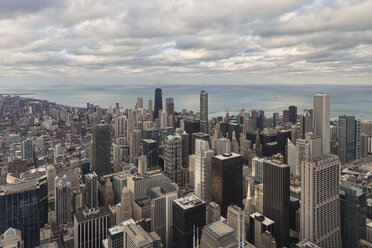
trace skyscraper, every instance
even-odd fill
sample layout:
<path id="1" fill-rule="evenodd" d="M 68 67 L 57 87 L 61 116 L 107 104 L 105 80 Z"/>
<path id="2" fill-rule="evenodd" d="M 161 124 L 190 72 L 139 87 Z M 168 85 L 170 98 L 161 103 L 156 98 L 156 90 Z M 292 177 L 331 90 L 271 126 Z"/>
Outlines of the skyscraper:
<path id="1" fill-rule="evenodd" d="M 96 172 L 97 175 L 100 176 L 111 173 L 111 143 L 110 126 L 105 124 L 100 124 L 93 127 L 92 139 L 90 146 L 90 163 L 92 171 Z"/>
<path id="2" fill-rule="evenodd" d="M 263 170 L 263 187 L 264 191 L 263 196 L 263 214 L 275 222 L 274 229 L 274 236 L 277 243 L 278 247 L 289 247 L 289 233 L 290 229 L 289 216 L 289 200 L 290 192 L 289 188 L 290 182 L 290 167 L 286 164 L 282 163 L 277 160 L 265 160 Z"/>
<path id="3" fill-rule="evenodd" d="M 338 123 L 338 152 L 339 158 L 342 164 L 350 162 L 356 158 L 356 124 L 355 117 L 353 116 L 349 116 L 343 115 L 345 116 L 339 116 Z"/>
<path id="4" fill-rule="evenodd" d="M 292 105 L 290 106 L 289 107 L 289 122 L 293 123 L 291 124 L 296 124 L 297 122 L 297 107 Z"/>
<path id="5" fill-rule="evenodd" d="M 220 206 L 221 210 L 221 216 L 226 218 L 227 214 L 227 209 L 229 205 L 235 205 L 242 206 L 242 200 L 243 196 L 242 189 L 242 156 L 238 154 L 232 153 L 226 154 L 212 156 L 212 201 L 216 202 Z"/>
<path id="6" fill-rule="evenodd" d="M 173 247 L 184 248 L 193 248 L 196 242 L 197 243 L 199 239 L 200 241 L 202 230 L 206 223 L 206 204 L 193 194 L 191 194 L 184 197 L 177 199 L 173 201 L 173 212 L 172 216 L 173 220 Z"/>
<path id="7" fill-rule="evenodd" d="M 234 248 L 238 247 L 237 244 L 234 231 L 230 226 L 221 221 L 217 221 L 206 225 L 203 229 L 203 230 L 201 238 L 200 248 L 213 248 L 217 247 L 222 248 Z"/>
<path id="8" fill-rule="evenodd" d="M 166 112 L 170 115 L 174 115 L 174 99 L 170 97 L 169 97 L 167 98 L 166 99 Z"/>
<path id="9" fill-rule="evenodd" d="M 340 171 L 340 161 L 336 156 L 330 155 L 323 155 L 311 160 L 303 161 L 301 167 L 301 217 L 300 240 L 307 240 L 316 244 L 323 248 L 341 247 L 340 207 L 340 193 L 339 189 Z"/>
<path id="10" fill-rule="evenodd" d="M 342 247 L 346 248 L 349 247 L 358 247 L 358 243 L 360 239 L 366 239 L 366 225 L 367 201 L 366 203 L 367 195 L 366 188 L 357 184 L 347 181 L 341 180 L 340 190 L 341 220 L 341 231 Z"/>
<path id="11" fill-rule="evenodd" d="M 86 206 L 89 208 L 93 208 L 98 207 L 98 178 L 95 172 L 87 174 L 86 174 L 84 179 L 85 187 L 85 192 Z"/>
<path id="12" fill-rule="evenodd" d="M 125 116 L 119 116 L 115 118 L 115 137 L 125 136 L 126 135 L 126 131 L 127 117 Z"/>
<path id="13" fill-rule="evenodd" d="M 164 155 L 165 153 L 164 168 L 164 172 L 172 181 L 173 182 L 177 183 L 177 185 L 181 185 L 181 180 L 182 158 L 182 137 L 177 135 L 175 136 L 170 135 L 165 138 L 165 150 Z"/>
<path id="14" fill-rule="evenodd" d="M 56 177 L 55 184 L 55 202 L 56 222 L 59 226 L 60 225 L 72 222 L 71 213 L 71 200 L 72 196 L 71 187 L 71 183 L 68 181 L 66 176 L 61 177 L 63 178 Z"/>
<path id="15" fill-rule="evenodd" d="M 221 138 L 217 140 L 217 154 L 222 155 L 220 154 L 229 153 L 231 152 L 231 143 L 229 139 L 225 138 Z"/>
<path id="16" fill-rule="evenodd" d="M 313 131 L 313 113 L 312 109 L 305 109 L 302 116 L 301 115 L 300 122 L 300 138 L 304 139 L 305 138 L 305 134 Z"/>
<path id="17" fill-rule="evenodd" d="M 197 139 L 195 142 L 195 182 L 194 189 L 196 195 L 203 201 L 207 203 L 211 202 L 211 166 L 212 168 L 211 161 L 212 157 L 214 153 L 213 151 L 209 149 L 209 145 L 208 141 Z"/>
<path id="18" fill-rule="evenodd" d="M 322 154 L 326 154 L 330 153 L 330 98 L 327 94 L 323 93 L 318 93 L 320 94 L 315 94 L 313 97 L 313 112 L 314 110 L 313 119 L 313 128 L 315 133 L 321 137 L 322 143 L 321 145 L 322 149 Z"/>
<path id="19" fill-rule="evenodd" d="M 132 218 L 132 209 L 131 205 L 133 200 L 131 200 L 131 194 L 128 188 L 127 187 L 123 187 L 121 194 L 121 198 L 120 213 L 120 221 L 122 222 L 128 220 Z"/>
<path id="20" fill-rule="evenodd" d="M 202 90 L 200 94 L 200 131 L 204 133 L 209 133 L 208 128 L 208 92 Z"/>
<path id="21" fill-rule="evenodd" d="M 311 158 L 311 149 L 310 144 L 307 140 L 303 139 L 297 139 L 296 142 L 296 147 L 297 151 L 296 162 L 295 175 L 296 177 L 300 177 L 301 175 L 301 167 L 302 161 L 307 160 Z"/>
<path id="22" fill-rule="evenodd" d="M 156 88 L 155 91 L 155 97 L 154 101 L 155 101 L 153 117 L 155 119 L 153 120 L 158 119 L 159 115 L 159 111 L 163 109 L 162 104 L 162 90 L 160 88 Z"/>
<path id="23" fill-rule="evenodd" d="M 21 146 L 21 151 L 22 159 L 32 159 L 33 157 L 33 140 L 29 138 L 30 139 L 23 140 Z"/>
<path id="24" fill-rule="evenodd" d="M 153 104 L 151 98 L 148 103 L 148 108 L 149 120 L 152 121 L 153 121 Z"/>
<path id="25" fill-rule="evenodd" d="M 277 113 L 273 113 L 273 128 L 274 128 L 279 125 L 279 120 L 280 116 L 279 118 L 279 113 L 275 112 Z"/>

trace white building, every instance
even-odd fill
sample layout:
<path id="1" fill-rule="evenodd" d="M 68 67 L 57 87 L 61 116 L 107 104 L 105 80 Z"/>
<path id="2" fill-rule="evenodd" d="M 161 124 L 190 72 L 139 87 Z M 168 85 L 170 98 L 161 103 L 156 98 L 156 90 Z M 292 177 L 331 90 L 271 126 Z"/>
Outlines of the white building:
<path id="1" fill-rule="evenodd" d="M 321 147 L 322 154 L 326 154 L 330 153 L 330 98 L 327 94 L 323 93 L 318 93 L 320 94 L 315 94 L 313 97 L 313 109 L 314 113 L 313 120 L 313 126 L 315 133 L 321 137 L 322 142 Z"/>

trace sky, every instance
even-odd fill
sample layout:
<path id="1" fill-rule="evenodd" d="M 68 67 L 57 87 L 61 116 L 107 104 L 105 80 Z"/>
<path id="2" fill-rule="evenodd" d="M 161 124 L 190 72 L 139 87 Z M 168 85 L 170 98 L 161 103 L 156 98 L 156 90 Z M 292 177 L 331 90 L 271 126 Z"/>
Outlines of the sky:
<path id="1" fill-rule="evenodd" d="M 74 0 L 0 0 L 0 87 L 26 87 L 30 85 L 76 84 L 91 85 L 119 84 L 123 85 L 154 84 L 159 80 L 163 84 L 217 84 L 221 85 L 236 84 L 372 84 L 372 0 L 319 1 L 297 0 L 232 0 Z"/>

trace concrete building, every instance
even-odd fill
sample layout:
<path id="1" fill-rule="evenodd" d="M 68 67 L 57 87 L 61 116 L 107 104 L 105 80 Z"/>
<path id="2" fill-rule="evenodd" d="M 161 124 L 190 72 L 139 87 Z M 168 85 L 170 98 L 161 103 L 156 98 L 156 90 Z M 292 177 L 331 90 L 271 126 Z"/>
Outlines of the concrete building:
<path id="1" fill-rule="evenodd" d="M 300 177 L 301 175 L 301 166 L 302 162 L 311 158 L 311 147 L 310 143 L 306 140 L 304 139 L 297 139 L 296 142 L 296 147 L 297 153 L 296 162 L 295 175 L 296 177 Z"/>
<path id="2" fill-rule="evenodd" d="M 80 209 L 75 213 L 74 218 L 74 247 L 79 248 L 94 247 L 99 248 L 103 247 L 102 241 L 107 238 L 108 222 L 109 215 L 107 211 L 103 206 L 99 208 L 89 209 Z"/>
<path id="3" fill-rule="evenodd" d="M 203 228 L 203 231 L 201 237 L 200 248 L 237 248 L 238 246 L 235 238 L 235 234 L 233 229 L 228 225 L 221 221 L 217 221 L 207 225 Z"/>
<path id="4" fill-rule="evenodd" d="M 220 220 L 221 218 L 221 212 L 220 207 L 217 203 L 213 202 L 209 202 L 207 205 L 207 218 L 206 222 L 207 224 L 211 224 L 212 223 Z"/>
<path id="5" fill-rule="evenodd" d="M 202 90 L 200 94 L 200 131 L 204 133 L 209 133 L 208 124 L 209 126 L 208 117 L 208 92 Z"/>
<path id="6" fill-rule="evenodd" d="M 72 192 L 71 191 L 71 183 L 68 181 L 66 176 L 65 176 L 60 179 L 59 177 L 56 177 L 55 184 L 55 205 L 56 219 L 56 223 L 59 225 L 66 224 L 72 222 L 71 207 Z"/>
<path id="7" fill-rule="evenodd" d="M 165 138 L 165 148 L 164 152 L 165 156 L 164 165 L 164 170 L 165 174 L 174 182 L 178 184 L 176 185 L 181 185 L 181 180 L 182 158 L 182 141 L 181 136 L 175 135 L 177 136 L 175 136 L 170 135 Z"/>
<path id="8" fill-rule="evenodd" d="M 261 214 L 256 212 L 256 213 L 251 214 L 249 217 L 249 228 L 248 241 L 253 244 L 257 247 L 262 247 L 262 234 L 267 231 L 268 231 L 273 234 L 274 232 L 274 228 L 275 222 Z"/>
<path id="9" fill-rule="evenodd" d="M 194 192 L 201 200 L 207 203 L 211 202 L 211 182 L 210 178 L 211 178 L 212 157 L 214 153 L 213 150 L 210 150 L 208 141 L 196 139 L 195 144 L 195 171 L 194 169 L 195 177 Z"/>
<path id="10" fill-rule="evenodd" d="M 227 225 L 229 225 L 234 231 L 235 232 L 236 240 L 240 247 L 240 244 L 244 244 L 245 243 L 246 231 L 245 222 L 245 218 L 243 209 L 238 206 L 234 205 L 232 205 L 228 207 L 227 216 Z"/>
<path id="11" fill-rule="evenodd" d="M 132 218 L 132 205 L 133 201 L 131 198 L 131 194 L 128 188 L 126 187 L 125 186 L 122 190 L 121 196 L 120 207 L 119 216 L 120 214 L 120 222 L 126 221 Z"/>
<path id="12" fill-rule="evenodd" d="M 340 161 L 336 156 L 328 155 L 322 155 L 322 156 L 306 161 L 302 161 L 301 176 L 301 218 L 300 239 L 310 241 L 324 248 L 341 247 L 340 205 L 339 183 L 340 177 Z"/>
<path id="13" fill-rule="evenodd" d="M 126 248 L 160 248 L 162 247 L 161 243 L 160 238 L 155 232 L 147 233 L 140 225 L 134 224 L 129 224 L 124 226 L 124 230 L 123 247 Z"/>
<path id="14" fill-rule="evenodd" d="M 322 154 L 326 154 L 330 153 L 330 98 L 327 94 L 323 93 L 318 93 L 320 94 L 315 94 L 313 97 L 313 109 L 314 113 L 313 118 L 313 124 L 314 132 L 321 137 L 322 143 L 321 141 L 321 145 L 322 149 L 321 150 Z"/>

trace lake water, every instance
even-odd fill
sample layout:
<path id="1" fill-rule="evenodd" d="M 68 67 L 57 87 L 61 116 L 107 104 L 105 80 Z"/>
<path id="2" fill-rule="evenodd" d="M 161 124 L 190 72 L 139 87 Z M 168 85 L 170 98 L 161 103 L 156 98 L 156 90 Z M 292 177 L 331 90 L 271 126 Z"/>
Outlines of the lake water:
<path id="1" fill-rule="evenodd" d="M 281 112 L 290 105 L 297 105 L 299 114 L 306 107 L 312 108 L 312 95 L 321 92 L 326 92 L 331 98 L 331 116 L 336 117 L 343 114 L 350 115 L 354 115 L 358 118 L 372 120 L 372 86 L 366 85 L 251 85 L 237 86 L 219 86 L 207 85 L 204 87 L 192 85 L 161 85 L 164 103 L 166 97 L 174 97 L 175 109 L 177 111 L 184 109 L 199 111 L 199 96 L 200 90 L 205 89 L 209 94 L 209 111 L 211 116 L 221 115 L 225 115 L 226 111 L 233 113 L 237 113 L 241 107 L 248 110 L 253 109 L 261 109 L 265 111 L 267 117 L 271 116 L 273 112 Z M 12 93 L 27 92 L 35 93 L 29 97 L 53 101 L 62 104 L 85 107 L 87 102 L 97 104 L 103 107 L 114 106 L 117 101 L 126 108 L 133 108 L 136 102 L 136 97 L 143 97 L 144 101 L 144 107 L 147 108 L 147 103 L 149 99 L 153 99 L 155 86 L 142 85 L 136 86 L 116 85 L 106 85 L 99 86 L 79 85 L 73 86 L 69 85 L 33 86 L 13 88 L 5 87 L 0 86 L 0 92 L 4 93 L 8 92 Z"/>

